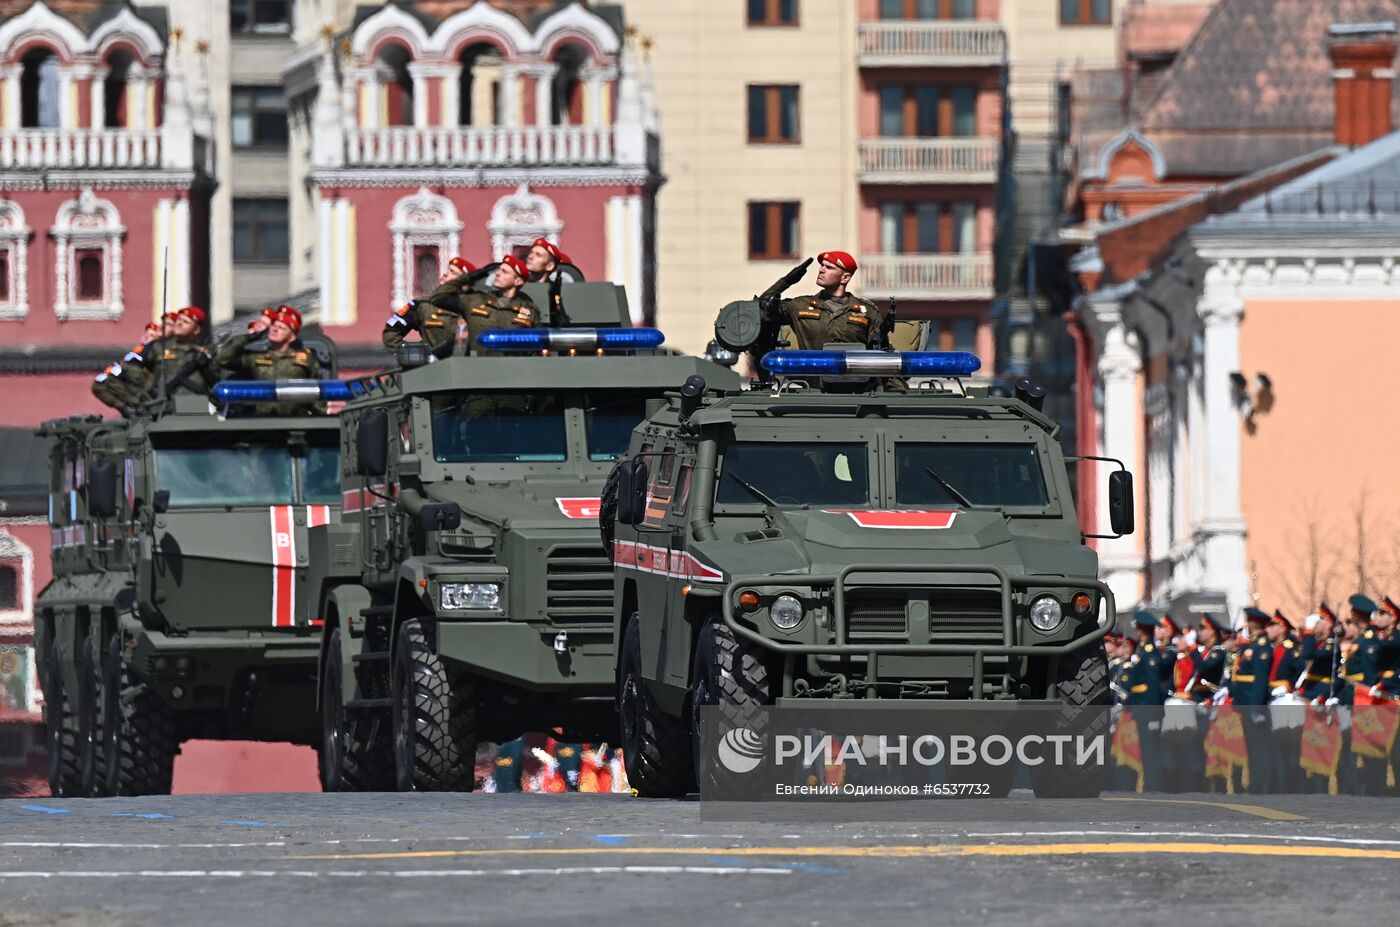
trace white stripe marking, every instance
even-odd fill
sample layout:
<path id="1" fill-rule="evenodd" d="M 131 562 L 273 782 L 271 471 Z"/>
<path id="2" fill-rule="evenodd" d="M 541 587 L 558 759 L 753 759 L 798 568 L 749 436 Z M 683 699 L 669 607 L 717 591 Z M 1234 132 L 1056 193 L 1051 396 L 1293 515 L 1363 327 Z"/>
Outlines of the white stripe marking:
<path id="1" fill-rule="evenodd" d="M 1138 830 L 1130 831 L 1108 830 L 1068 830 L 1060 831 L 1000 832 L 968 833 L 963 836 L 970 838 L 1005 837 L 1119 836 L 1170 838 L 1186 837 L 1244 839 L 1279 841 L 1314 842 L 1376 846 L 1400 845 L 1400 840 L 1389 840 L 1365 838 L 1350 838 L 1291 834 L 1257 834 L 1222 832 L 1184 831 L 1148 831 Z"/>
<path id="2" fill-rule="evenodd" d="M 0 872 L 0 879 L 52 879 L 57 878 L 108 879 L 148 878 L 161 879 L 220 879 L 265 878 L 315 879 L 324 878 L 426 878 L 633 874 L 656 875 L 688 874 L 707 875 L 793 875 L 793 869 L 771 867 L 617 866 L 613 867 L 566 867 L 514 869 L 390 870 L 351 870 L 331 871 L 297 870 L 175 870 L 85 871 L 77 870 Z"/>

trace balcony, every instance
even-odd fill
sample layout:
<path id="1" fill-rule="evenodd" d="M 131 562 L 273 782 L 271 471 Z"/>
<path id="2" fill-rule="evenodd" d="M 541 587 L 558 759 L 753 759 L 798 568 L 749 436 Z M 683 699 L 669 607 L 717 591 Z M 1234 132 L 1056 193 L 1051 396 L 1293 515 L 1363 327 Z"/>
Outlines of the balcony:
<path id="1" fill-rule="evenodd" d="M 867 298 L 878 299 L 889 297 L 911 300 L 987 300 L 994 296 L 992 254 L 889 254 L 863 255 L 860 259 L 861 294 Z"/>
<path id="2" fill-rule="evenodd" d="M 951 21 L 890 20 L 860 23 L 859 28 L 859 66 L 864 67 L 935 67 L 1000 66 L 1005 63 L 1007 47 L 1005 34 L 1000 22 L 975 20 Z"/>
<path id="3" fill-rule="evenodd" d="M 346 165 L 357 167 L 432 167 L 550 165 L 599 165 L 612 163 L 615 157 L 614 130 L 611 126 L 437 127 L 395 127 L 350 130 L 346 138 Z"/>
<path id="4" fill-rule="evenodd" d="M 875 138 L 860 140 L 860 179 L 861 183 L 890 184 L 951 183 L 966 184 L 988 184 L 996 182 L 999 164 L 1000 148 L 998 140 L 994 138 Z"/>
<path id="5" fill-rule="evenodd" d="M 0 169 L 130 169 L 157 168 L 161 166 L 160 130 L 131 130 L 119 128 L 88 129 L 76 128 L 27 128 L 0 132 Z"/>

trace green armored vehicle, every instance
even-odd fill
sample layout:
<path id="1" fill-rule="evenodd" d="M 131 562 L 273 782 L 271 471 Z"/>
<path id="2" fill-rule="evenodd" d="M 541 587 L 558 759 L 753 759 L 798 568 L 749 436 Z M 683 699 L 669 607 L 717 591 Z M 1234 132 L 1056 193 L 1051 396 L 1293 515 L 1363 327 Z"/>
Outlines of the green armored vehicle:
<path id="1" fill-rule="evenodd" d="M 360 394 L 341 411 L 344 519 L 311 532 L 310 571 L 315 622 L 325 626 L 318 691 L 322 718 L 321 772 L 327 790 L 470 790 L 477 743 L 509 741 L 526 731 L 560 728 L 565 739 L 609 741 L 615 728 L 612 564 L 598 537 L 598 501 L 605 478 L 652 404 L 695 374 L 735 389 L 739 378 L 722 367 L 661 349 L 660 331 L 629 327 L 622 290 L 608 283 L 567 283 L 562 288 L 570 317 L 579 327 L 486 331 L 480 340 L 487 353 L 426 363 L 427 349 L 411 342 L 400 347 L 401 369 L 351 384 Z"/>
<path id="2" fill-rule="evenodd" d="M 320 632 L 305 623 L 307 530 L 339 517 L 339 430 L 334 416 L 222 416 L 205 396 L 179 395 L 148 404 L 126 421 L 86 417 L 48 422 L 40 432 L 53 438 L 50 514 L 54 578 L 35 601 L 35 645 L 46 704 L 51 786 L 55 795 L 135 795 L 169 793 L 175 756 L 183 739 L 251 739 L 314 744 L 318 734 L 314 690 Z"/>
<path id="3" fill-rule="evenodd" d="M 629 782 L 644 796 L 675 796 L 696 786 L 699 726 L 694 720 L 701 706 L 813 705 L 824 699 L 932 706 L 986 700 L 1078 705 L 1107 704 L 1107 667 L 1101 639 L 1113 625 L 1114 603 L 1078 523 L 1055 424 L 1038 411 L 1044 390 L 1023 383 L 1016 398 L 998 398 L 961 382 L 981 365 L 972 354 L 774 351 L 762 359 L 774 385 L 735 392 L 694 380 L 637 429 L 616 478 L 615 519 L 602 527 L 615 548 L 615 633 L 619 642 L 617 694 Z M 1109 482 L 1114 531 L 1131 532 L 1131 476 L 1120 466 Z"/>

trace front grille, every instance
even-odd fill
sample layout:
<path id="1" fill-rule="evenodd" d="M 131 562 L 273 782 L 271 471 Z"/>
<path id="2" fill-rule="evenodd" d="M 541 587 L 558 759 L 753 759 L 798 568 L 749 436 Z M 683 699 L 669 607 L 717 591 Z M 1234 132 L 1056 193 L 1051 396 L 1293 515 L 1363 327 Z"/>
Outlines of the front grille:
<path id="1" fill-rule="evenodd" d="M 935 590 L 930 590 L 930 641 L 939 643 L 963 641 L 974 642 L 988 640 L 1001 641 L 1003 632 L 1001 593 L 995 590 Z"/>
<path id="2" fill-rule="evenodd" d="M 874 597 L 856 596 L 847 609 L 848 622 L 847 633 L 851 641 L 906 642 L 908 632 L 906 612 L 906 599 L 902 597 Z"/>
<path id="3" fill-rule="evenodd" d="M 600 546 L 554 547 L 547 556 L 546 597 L 546 615 L 553 624 L 567 626 L 590 625 L 610 625 L 613 619 L 614 586 L 611 561 Z"/>

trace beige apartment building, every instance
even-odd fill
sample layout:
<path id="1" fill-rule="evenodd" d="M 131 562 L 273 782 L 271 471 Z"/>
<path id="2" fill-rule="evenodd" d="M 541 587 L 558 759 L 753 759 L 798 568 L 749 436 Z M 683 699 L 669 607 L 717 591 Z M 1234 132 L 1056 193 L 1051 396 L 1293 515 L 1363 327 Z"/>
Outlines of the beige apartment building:
<path id="1" fill-rule="evenodd" d="M 1027 259 L 1033 242 L 1053 243 L 1064 195 L 1064 106 L 1073 69 L 1117 63 L 1122 24 L 1138 7 L 1210 5 L 1173 0 L 751 0 L 732 3 L 626 0 L 627 17 L 648 43 L 661 119 L 662 167 L 667 180 L 658 197 L 658 315 L 673 345 L 699 351 L 711 336 L 710 321 L 725 301 L 758 293 L 798 260 L 829 247 L 850 250 L 861 260 L 854 288 L 872 298 L 898 297 L 901 315 L 933 320 L 936 346 L 976 349 L 984 357 L 984 371 L 1030 372 L 1038 314 L 1044 327 L 1047 305 L 1028 284 Z"/>

